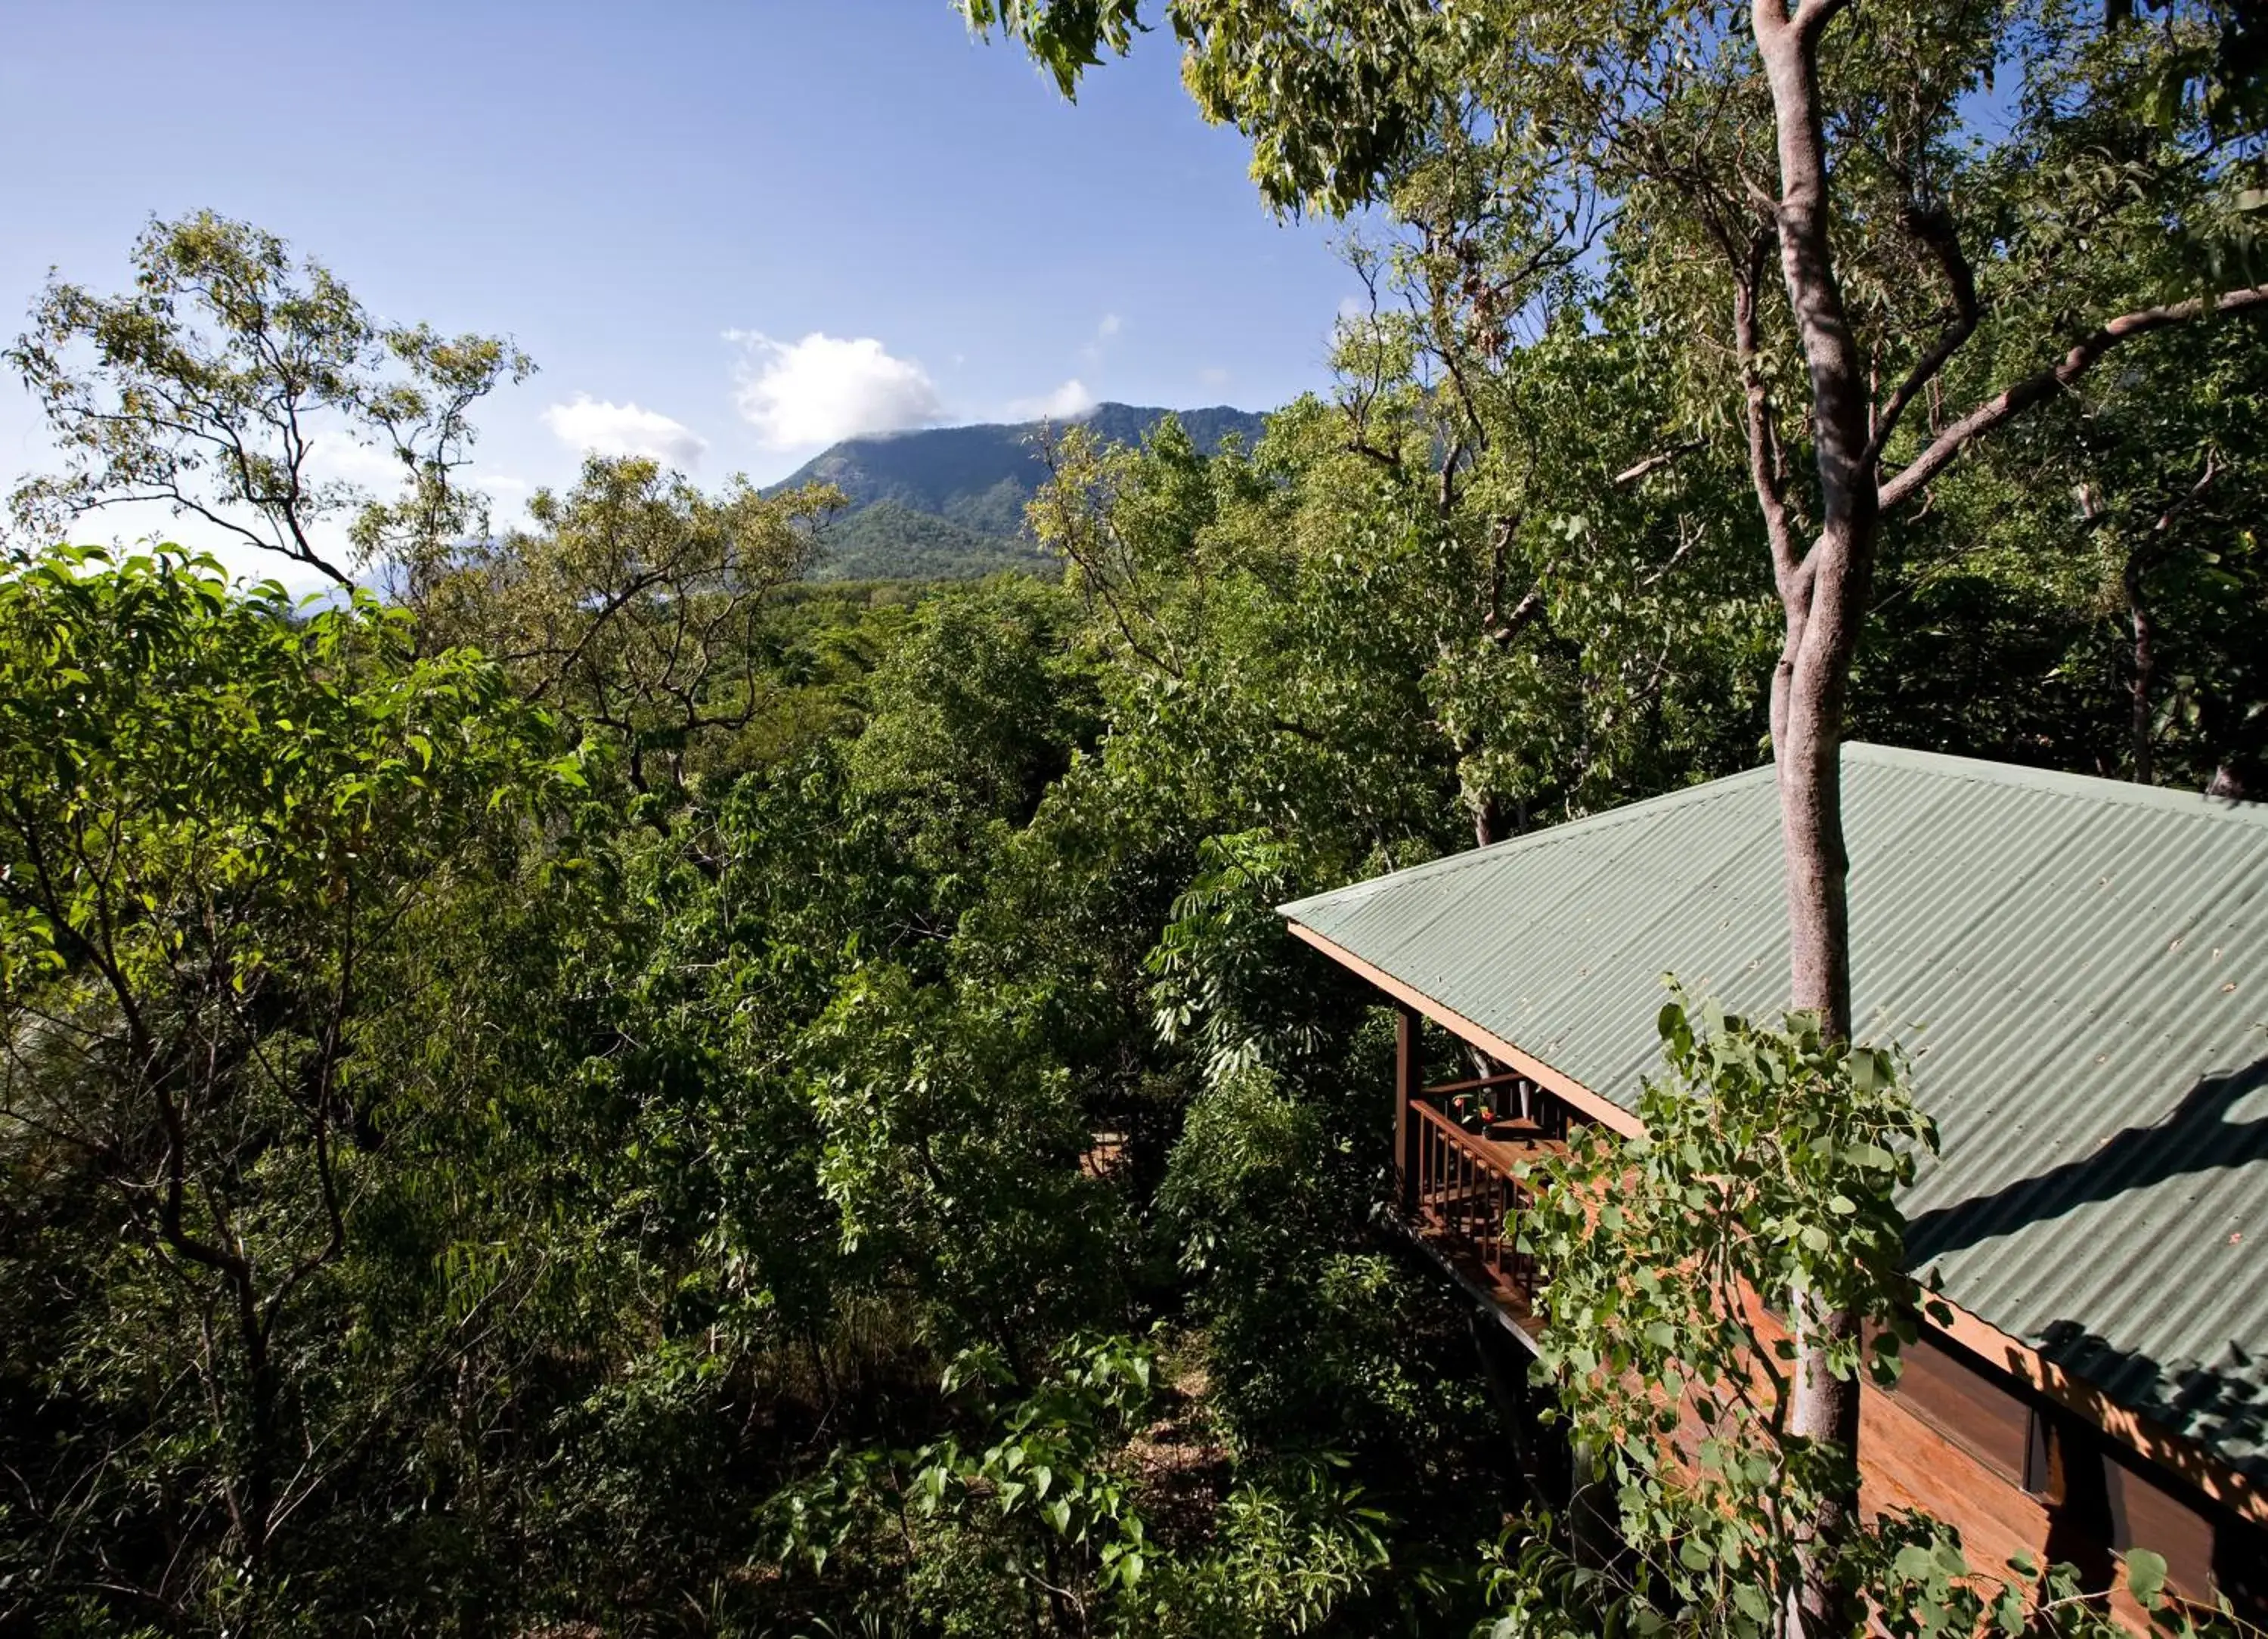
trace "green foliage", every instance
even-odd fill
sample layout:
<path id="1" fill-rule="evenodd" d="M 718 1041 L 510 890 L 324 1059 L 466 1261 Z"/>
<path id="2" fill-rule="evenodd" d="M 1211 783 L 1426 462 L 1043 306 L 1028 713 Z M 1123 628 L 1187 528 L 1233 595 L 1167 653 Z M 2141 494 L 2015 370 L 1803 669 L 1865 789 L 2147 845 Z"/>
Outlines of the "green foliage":
<path id="1" fill-rule="evenodd" d="M 814 574 L 821 578 L 917 577 L 943 580 L 974 579 L 1007 570 L 1044 575 L 1053 567 L 1033 545 L 1007 535 L 988 534 L 946 518 L 923 511 L 894 498 L 884 498 L 857 508 L 825 530 Z"/>
<path id="2" fill-rule="evenodd" d="M 589 457 L 576 487 L 563 496 L 539 489 L 528 503 L 534 528 L 459 548 L 427 590 L 421 611 L 434 635 L 477 646 L 511 664 L 527 697 L 551 704 L 587 731 L 606 735 L 620 747 L 632 785 L 647 790 L 650 762 L 664 764 L 676 778 L 703 761 L 714 741 L 747 729 L 767 701 L 769 679 L 756 637 L 765 597 L 799 572 L 810 557 L 813 525 L 840 503 L 840 496 L 819 485 L 767 498 L 740 478 L 712 499 L 648 459 Z"/>
<path id="3" fill-rule="evenodd" d="M 1885 566 L 1886 579 L 1911 616 L 1874 632 L 1854 679 L 1853 726 L 1869 737 L 1921 731 L 1933 742 L 1973 747 L 1978 753 L 2235 795 L 2268 788 L 2268 695 L 2258 608 L 2264 592 L 2257 518 L 2263 477 L 2250 439 L 2268 354 L 2240 327 L 2228 324 L 2172 337 L 1984 450 L 1921 544 Z"/>
<path id="4" fill-rule="evenodd" d="M 366 1409 L 335 1390 L 363 1350 L 324 1322 L 331 1293 L 354 1278 L 415 1114 L 400 1064 L 373 1047 L 422 981 L 428 919 L 484 857 L 513 857 L 533 822 L 584 775 L 494 665 L 468 654 L 413 655 L 407 620 L 364 596 L 302 616 L 271 584 L 239 594 L 208 559 L 54 552 L 0 583 L 0 766 L 8 770 L 0 844 L 0 1001 L 9 1052 L 0 1069 L 0 1132 L 11 1181 L 11 1289 L 46 1262 L 72 1301 L 40 1303 L 28 1316 L 49 1349 L 15 1366 L 60 1402 L 21 1455 L 50 1485 L 129 1532 L 180 1526 L 179 1548 L 155 1599 L 178 1611 L 260 1609 L 283 1523 L 339 1479 Z M 73 1406 L 115 1430 L 111 1441 L 83 1444 L 69 1430 Z M 60 1521 L 51 1553 L 102 1557 Z M 91 1242 L 61 1232 L 79 1215 L 100 1231 Z"/>
<path id="5" fill-rule="evenodd" d="M 1208 1081 L 1219 1086 L 1265 1062 L 1294 1063 L 1314 1057 L 1323 1042 L 1311 991 L 1285 981 L 1283 929 L 1273 903 L 1287 891 L 1293 850 L 1260 832 L 1204 839 L 1198 852 L 1202 872 L 1179 899 L 1145 966 L 1159 977 L 1152 990 L 1154 1028 L 1166 1043 L 1191 1042 Z"/>
<path id="6" fill-rule="evenodd" d="M 948 1342 L 985 1341 L 1021 1362 L 1073 1322 L 1108 1315 L 1116 1275 L 1112 1218 L 1097 1187 L 1075 1165 L 1085 1138 L 1064 1076 L 1035 1051 L 1028 1013 L 1010 998 L 917 988 L 904 971 L 869 966 L 844 977 L 830 1008 L 809 1030 L 804 1057 L 816 1073 L 809 1093 L 821 1146 L 817 1182 L 839 1214 L 842 1248 L 910 1272 Z"/>
<path id="7" fill-rule="evenodd" d="M 1238 1481 L 1221 1500 L 1211 1550 L 1182 1551 L 1153 1532 L 1143 1510 L 1158 1500 L 1131 1444 L 1152 1411 L 1159 1361 L 1152 1349 L 1119 1336 L 1069 1341 L 1035 1387 L 1004 1404 L 997 1395 L 1012 1378 L 1000 1357 L 980 1350 L 959 1356 L 945 1376 L 946 1392 L 974 1391 L 974 1440 L 951 1436 L 912 1452 L 842 1453 L 816 1478 L 775 1498 L 768 1509 L 781 1534 L 783 1560 L 821 1575 L 850 1560 L 856 1569 L 838 1583 L 841 1593 L 877 1575 L 890 1579 L 852 1606 L 909 1609 L 939 1633 L 1148 1634 L 1197 1636 L 1311 1632 L 1385 1564 L 1380 1515 L 1323 1463 L 1300 1466 L 1264 1480 Z"/>
<path id="8" fill-rule="evenodd" d="M 1446 483 L 1427 464 L 1426 451 L 1450 431 L 1406 385 L 1391 401 L 1366 393 L 1336 408 L 1308 401 L 1283 412 L 1254 457 L 1204 463 L 1169 423 L 1142 452 L 1108 452 L 1074 428 L 1050 452 L 1057 476 L 1033 507 L 1035 533 L 1068 560 L 1065 585 L 1084 601 L 1123 678 L 1120 713 L 1204 781 L 1194 794 L 1222 813 L 1224 832 L 1247 829 L 1248 814 L 1324 840 L 1359 839 L 1330 879 L 1437 853 L 1464 825 L 1492 840 L 1548 817 L 1587 812 L 1609 792 L 1671 778 L 1671 769 L 1742 766 L 1761 728 L 1754 678 L 1764 627 L 1760 605 L 1738 594 L 1719 508 L 1697 486 L 1667 480 L 1633 496 L 1616 487 L 1612 463 L 1644 457 L 1643 428 L 1603 459 L 1529 439 Z M 1574 424 L 1649 386 L 1625 349 L 1569 338 L 1549 365 L 1576 378 L 1582 391 L 1550 406 Z M 1538 489 L 1597 503 L 1587 517 L 1529 510 Z"/>
<path id="9" fill-rule="evenodd" d="M 334 277 L 240 224 L 153 228 L 127 298 L 52 289 L 18 355 L 65 438 L 65 471 L 24 491 L 48 512 L 171 489 L 291 553 L 343 521 L 393 596 L 300 608 L 196 560 L 49 555 L 0 577 L 0 1627 L 61 1631 L 1243 1633 L 1463 1631 L 1485 1603 L 1469 1558 L 1527 1490 L 1458 1303 L 1378 1231 L 1393 1024 L 1370 994 L 1289 937 L 1274 907 L 1300 894 L 1744 767 L 1760 755 L 1781 614 L 1757 562 L 1741 376 L 1705 338 L 1726 322 L 1711 211 L 1749 209 L 1631 162 L 1640 136 L 1722 180 L 1764 137 L 1743 40 L 1690 10 L 1191 4 L 1167 7 L 1204 106 L 1243 125 L 1278 202 L 1376 202 L 1352 268 L 1375 301 L 1339 325 L 1335 390 L 1270 417 L 1104 408 L 1065 430 L 952 429 L 839 446 L 782 490 L 704 492 L 644 461 L 598 461 L 498 540 L 454 481 L 480 392 L 525 364 L 501 344 L 376 327 Z M 1781 1312 L 1869 1317 L 1817 1356 L 1830 1376 L 1888 1371 L 1917 1306 L 1890 1197 L 1928 1140 L 1895 1059 L 1675 1003 L 1644 1145 L 1586 1136 L 1524 1229 L 1550 1265 L 1556 1381 L 1634 1557 L 1600 1556 L 1558 1521 L 1519 1515 L 1490 1588 L 1506 1634 L 1769 1627 L 1813 1503 L 1848 1477 L 1850 1454 L 1791 1437 Z M 1886 542 L 1853 720 L 1900 742 L 2234 790 L 2262 766 L 2257 341 L 2235 321 L 2139 343 L 1943 471 Z M 2205 12 L 2107 32 L 2058 6 L 2008 17 L 1846 11 L 1824 56 L 1853 322 L 1886 380 L 1904 372 L 1947 298 L 1903 215 L 1912 184 L 1956 214 L 1983 310 L 1940 395 L 1956 408 L 2068 345 L 2074 319 L 2227 281 L 2248 254 L 2247 158 L 2213 132 Z M 1893 1516 L 1837 1540 L 1841 1570 L 1896 1631 L 2096 1631 L 2102 1606 L 2060 1568 L 1980 1573 L 1933 1521 Z M 1057 3 L 972 7 L 1066 77 L 1131 41 L 1131 7 Z M 803 579 L 846 535 L 911 573 L 1030 531 L 1020 559 L 1062 570 L 949 588 Z M 404 461 L 396 502 L 326 488 L 281 406 Z M 2007 142 L 1958 139 L 1984 63 L 2010 85 Z M 1768 312 L 1756 370 L 1771 393 L 1800 387 L 1793 327 Z M 1668 75 L 1640 120 L 1593 70 Z M 1946 407 L 1918 401 L 1892 452 L 1905 460 Z M 1790 419 L 1790 505 L 1810 507 Z"/>
<path id="10" fill-rule="evenodd" d="M 1440 105 L 1443 92 L 1428 77 L 1433 38 L 1454 32 L 1423 4 L 1329 0 L 1261 10 L 1219 0 L 1173 0 L 1162 9 L 1186 50 L 1184 79 L 1209 118 L 1234 122 L 1254 143 L 1253 175 L 1270 203 L 1285 210 L 1307 202 L 1342 215 L 1366 202 L 1378 174 L 1390 167 Z M 1138 0 L 961 0 L 962 14 L 980 34 L 996 26 L 1024 44 L 1070 98 L 1084 71 L 1130 49 L 1135 33 L 1145 29 Z"/>
<path id="11" fill-rule="evenodd" d="M 1537 1373 L 1559 1384 L 1571 1439 L 1595 1459 L 1641 1567 L 1632 1593 L 1663 1608 L 1705 1610 L 1729 1632 L 1765 1632 L 1794 1585 L 1797 1544 L 1856 1458 L 1793 1431 L 1798 1349 L 1779 1314 L 1849 1312 L 1887 1331 L 1870 1342 L 1858 1327 L 1829 1334 L 1817 1359 L 1837 1377 L 1895 1375 L 1896 1341 L 1912 1337 L 1917 1292 L 1903 1265 L 1902 1223 L 1890 1199 L 1935 1136 L 1907 1094 L 1902 1062 L 1890 1052 L 1822 1040 L 1815 1018 L 1793 1016 L 1775 1030 L 1690 1002 L 1675 985 L 1660 1020 L 1669 1077 L 1648 1083 L 1640 1102 L 1643 1138 L 1588 1127 L 1534 1179 L 1538 1204 L 1522 1215 L 1521 1242 L 1549 1268 Z"/>
<path id="12" fill-rule="evenodd" d="M 935 598 L 871 680 L 869 722 L 849 754 L 852 790 L 904 839 L 916 860 L 954 888 L 954 863 L 986 856 L 982 835 L 987 827 L 1020 827 L 1031 818 L 1049 784 L 1067 768 L 1075 749 L 1094 738 L 1098 724 L 1086 669 L 1064 650 L 1068 611 L 1035 583 L 1005 579 Z"/>
<path id="13" fill-rule="evenodd" d="M 359 559 L 415 587 L 457 535 L 486 529 L 485 500 L 458 481 L 475 442 L 469 411 L 501 380 L 522 381 L 534 368 L 526 356 L 497 337 L 441 335 L 427 325 L 385 326 L 372 318 L 333 273 L 253 225 L 205 212 L 150 225 L 134 246 L 135 290 L 112 298 L 52 280 L 7 358 L 38 399 L 65 466 L 62 474 L 29 480 L 11 497 L 18 524 L 41 546 L 58 539 L 73 519 L 108 503 L 148 499 L 348 584 L 318 530 L 328 522 L 347 523 Z M 333 446 L 373 450 L 401 467 L 400 494 L 380 500 L 339 476 L 320 452 Z"/>

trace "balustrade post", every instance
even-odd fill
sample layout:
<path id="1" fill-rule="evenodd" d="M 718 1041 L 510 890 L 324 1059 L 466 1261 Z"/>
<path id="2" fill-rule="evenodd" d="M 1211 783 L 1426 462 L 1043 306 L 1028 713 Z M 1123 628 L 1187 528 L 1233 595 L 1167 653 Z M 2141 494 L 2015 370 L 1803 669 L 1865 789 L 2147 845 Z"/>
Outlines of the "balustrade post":
<path id="1" fill-rule="evenodd" d="M 1424 1085 L 1422 1019 L 1416 1011 L 1405 1005 L 1398 1005 L 1397 1015 L 1395 1121 L 1395 1162 L 1399 1204 L 1404 1214 L 1414 1217 L 1418 1206 L 1419 1124 L 1412 1119 L 1411 1107 Z"/>

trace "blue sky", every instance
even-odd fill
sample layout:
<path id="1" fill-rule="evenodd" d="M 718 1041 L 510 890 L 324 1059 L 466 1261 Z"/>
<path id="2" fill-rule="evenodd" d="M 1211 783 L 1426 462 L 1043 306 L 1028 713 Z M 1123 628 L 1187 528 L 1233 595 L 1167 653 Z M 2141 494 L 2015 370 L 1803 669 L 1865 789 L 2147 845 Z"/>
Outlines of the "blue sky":
<path id="1" fill-rule="evenodd" d="M 1179 85 L 1171 40 L 1156 35 L 1091 79 L 1074 108 L 1012 47 L 974 43 L 945 0 L 767 0 L 634 6 L 566 4 L 205 4 L 10 0 L 0 47 L 0 300 L 11 334 L 49 268 L 101 290 L 123 284 L 126 249 L 146 218 L 209 207 L 258 223 L 323 259 L 384 317 L 511 334 L 541 369 L 483 411 L 480 467 L 507 511 L 530 485 L 566 479 L 582 445 L 652 448 L 711 483 L 737 470 L 770 481 L 844 433 L 894 424 L 1008 418 L 1093 399 L 1270 408 L 1324 381 L 1329 329 L 1353 282 L 1336 261 L 1331 224 L 1276 223 L 1256 200 L 1238 135 L 1203 125 Z M 0 384 L 0 480 L 44 465 L 45 448 L 27 396 Z"/>

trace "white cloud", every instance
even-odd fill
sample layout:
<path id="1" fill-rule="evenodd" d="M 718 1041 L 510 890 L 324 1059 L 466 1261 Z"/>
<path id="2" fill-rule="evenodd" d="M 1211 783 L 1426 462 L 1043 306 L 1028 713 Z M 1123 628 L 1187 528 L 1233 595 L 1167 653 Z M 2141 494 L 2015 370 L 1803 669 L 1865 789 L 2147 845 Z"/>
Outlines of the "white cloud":
<path id="1" fill-rule="evenodd" d="M 1008 407 L 1010 415 L 1019 420 L 1032 419 L 1069 420 L 1079 418 L 1094 409 L 1098 402 L 1094 393 L 1078 379 L 1068 379 L 1047 393 L 1035 398 L 1012 401 Z"/>
<path id="2" fill-rule="evenodd" d="M 1116 312 L 1107 312 L 1100 320 L 1092 339 L 1080 349 L 1079 356 L 1090 364 L 1100 363 L 1106 349 L 1106 343 L 1117 335 L 1123 327 L 1123 320 Z"/>
<path id="3" fill-rule="evenodd" d="M 544 412 L 544 423 L 563 445 L 595 456 L 645 456 L 691 473 L 708 452 L 708 440 L 682 422 L 660 412 L 578 393 L 566 403 L 556 403 Z"/>
<path id="4" fill-rule="evenodd" d="M 755 332 L 731 331 L 725 336 L 746 349 L 737 371 L 736 407 L 769 447 L 784 449 L 828 444 L 858 435 L 895 431 L 931 424 L 942 418 L 943 404 L 934 381 L 917 362 L 891 355 L 875 338 L 836 338 L 815 331 L 793 342 L 782 342 Z"/>
<path id="5" fill-rule="evenodd" d="M 674 419 L 630 402 L 619 405 L 579 393 L 571 402 L 549 406 L 542 414 L 543 423 L 563 442 L 576 449 L 609 457 L 645 456 L 688 471 L 696 466 L 707 448 L 707 441 Z"/>
<path id="6" fill-rule="evenodd" d="M 1225 368 L 1211 366 L 1201 369 L 1198 373 L 1200 381 L 1206 386 L 1217 388 L 1226 386 L 1231 379 L 1229 371 Z"/>

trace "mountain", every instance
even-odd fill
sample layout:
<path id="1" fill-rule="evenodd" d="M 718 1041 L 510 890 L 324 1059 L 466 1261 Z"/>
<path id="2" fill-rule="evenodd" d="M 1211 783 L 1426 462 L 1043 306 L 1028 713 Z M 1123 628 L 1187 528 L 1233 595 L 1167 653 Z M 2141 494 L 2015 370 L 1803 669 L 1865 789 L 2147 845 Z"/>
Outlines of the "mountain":
<path id="1" fill-rule="evenodd" d="M 814 579 L 968 578 L 1006 567 L 1045 571 L 1053 566 L 1024 528 L 1023 509 L 1046 475 L 1033 440 L 1042 423 L 938 428 L 845 440 L 828 449 L 771 489 L 771 493 L 814 481 L 833 483 L 850 503 L 827 527 Z M 1181 411 L 1103 402 L 1081 423 L 1103 441 L 1135 443 L 1169 413 L 1175 414 L 1199 448 L 1211 454 L 1232 434 L 1250 446 L 1263 430 L 1262 415 L 1225 406 Z"/>

